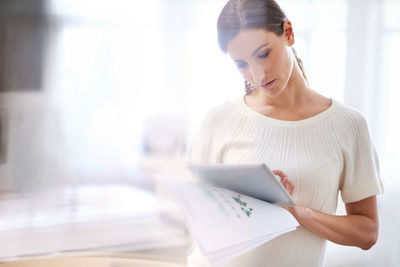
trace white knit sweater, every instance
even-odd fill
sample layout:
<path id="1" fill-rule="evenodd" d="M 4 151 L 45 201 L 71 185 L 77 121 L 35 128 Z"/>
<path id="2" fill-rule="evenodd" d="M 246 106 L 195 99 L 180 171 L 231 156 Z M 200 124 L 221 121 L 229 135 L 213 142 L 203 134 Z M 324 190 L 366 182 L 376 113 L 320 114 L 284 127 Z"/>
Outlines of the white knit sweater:
<path id="1" fill-rule="evenodd" d="M 336 212 L 338 194 L 340 190 L 344 202 L 354 202 L 381 193 L 382 189 L 378 173 L 379 169 L 376 154 L 370 139 L 365 119 L 358 111 L 333 100 L 331 107 L 316 116 L 298 121 L 284 121 L 270 118 L 255 111 L 246 105 L 243 96 L 236 101 L 227 103 L 214 109 L 208 113 L 196 138 L 193 143 L 189 159 L 196 163 L 257 163 L 264 162 L 272 169 L 279 169 L 286 173 L 295 186 L 293 197 L 297 203 L 319 211 L 331 214 Z M 297 230 L 281 236 L 225 264 L 224 266 L 323 266 L 326 241 L 301 226 Z M 188 259 L 189 266 L 209 266 L 196 247 Z"/>

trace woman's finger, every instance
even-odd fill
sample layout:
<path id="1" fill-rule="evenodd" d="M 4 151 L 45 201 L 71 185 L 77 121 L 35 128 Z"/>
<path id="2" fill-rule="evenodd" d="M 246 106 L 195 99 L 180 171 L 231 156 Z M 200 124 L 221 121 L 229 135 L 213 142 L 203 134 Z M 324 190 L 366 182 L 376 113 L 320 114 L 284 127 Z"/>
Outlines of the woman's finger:
<path id="1" fill-rule="evenodd" d="M 274 174 L 279 176 L 280 177 L 280 181 L 281 183 L 289 193 L 291 195 L 293 194 L 294 190 L 294 185 L 289 179 L 283 171 L 279 170 L 273 170 L 273 172 Z"/>
<path id="2" fill-rule="evenodd" d="M 281 179 L 285 177 L 286 177 L 286 175 L 283 171 L 279 170 L 273 170 L 272 172 L 276 175 L 280 176 Z"/>

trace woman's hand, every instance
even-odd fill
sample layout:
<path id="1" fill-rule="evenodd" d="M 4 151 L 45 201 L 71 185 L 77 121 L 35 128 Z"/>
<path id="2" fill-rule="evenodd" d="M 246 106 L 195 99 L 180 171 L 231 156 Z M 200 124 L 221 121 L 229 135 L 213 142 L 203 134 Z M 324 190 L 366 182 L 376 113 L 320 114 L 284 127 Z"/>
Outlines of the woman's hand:
<path id="1" fill-rule="evenodd" d="M 285 188 L 289 193 L 292 197 L 294 190 L 294 184 L 288 179 L 287 175 L 280 170 L 273 170 L 273 172 L 274 174 L 279 176 L 280 177 L 280 181 Z"/>
<path id="2" fill-rule="evenodd" d="M 290 181 L 285 173 L 280 170 L 273 170 L 272 172 L 280 177 L 280 181 L 285 188 L 289 193 L 292 197 L 293 196 L 294 188 L 294 184 Z M 282 207 L 288 210 L 300 223 L 299 218 L 300 220 L 300 214 L 302 214 L 302 209 L 305 208 L 297 205 L 295 206 L 291 207 Z"/>

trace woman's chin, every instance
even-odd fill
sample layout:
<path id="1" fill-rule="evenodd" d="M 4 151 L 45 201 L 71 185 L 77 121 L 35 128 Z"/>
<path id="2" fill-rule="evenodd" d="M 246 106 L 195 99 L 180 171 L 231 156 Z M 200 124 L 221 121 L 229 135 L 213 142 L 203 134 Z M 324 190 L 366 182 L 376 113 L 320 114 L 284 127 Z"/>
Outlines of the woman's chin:
<path id="1" fill-rule="evenodd" d="M 259 92 L 268 97 L 275 98 L 273 97 L 278 97 L 281 93 L 281 91 L 279 89 L 275 88 L 258 88 L 259 90 Z"/>

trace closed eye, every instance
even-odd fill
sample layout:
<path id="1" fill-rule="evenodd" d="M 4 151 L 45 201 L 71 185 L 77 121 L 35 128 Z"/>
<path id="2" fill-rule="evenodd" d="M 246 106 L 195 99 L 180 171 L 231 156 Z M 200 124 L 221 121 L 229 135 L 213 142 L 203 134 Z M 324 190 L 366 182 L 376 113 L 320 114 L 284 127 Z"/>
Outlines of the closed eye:
<path id="1" fill-rule="evenodd" d="M 247 65 L 247 63 L 245 62 L 241 62 L 236 64 L 237 66 L 237 68 L 241 69 L 246 67 Z"/>
<path id="2" fill-rule="evenodd" d="M 264 59 L 264 58 L 268 57 L 269 53 L 269 51 L 267 51 L 263 53 L 258 55 L 257 57 L 260 59 Z"/>

